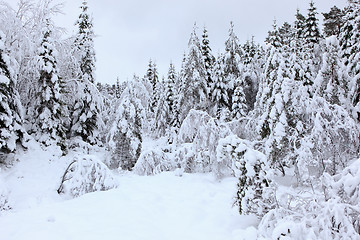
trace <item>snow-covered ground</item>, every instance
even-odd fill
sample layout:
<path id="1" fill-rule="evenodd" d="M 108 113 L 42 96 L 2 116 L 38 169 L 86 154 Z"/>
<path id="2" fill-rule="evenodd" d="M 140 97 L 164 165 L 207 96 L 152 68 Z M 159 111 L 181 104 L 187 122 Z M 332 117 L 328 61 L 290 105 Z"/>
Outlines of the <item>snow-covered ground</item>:
<path id="1" fill-rule="evenodd" d="M 2 182 L 10 192 L 9 197 L 13 210 L 0 212 L 0 239 L 13 240 L 84 239 L 88 240 L 95 239 L 123 239 L 130 240 L 134 239 L 145 240 L 156 239 L 207 240 L 255 239 L 257 219 L 251 216 L 240 216 L 236 207 L 232 207 L 237 182 L 236 178 L 227 178 L 219 181 L 209 174 L 183 174 L 179 172 L 167 172 L 152 176 L 140 176 L 130 173 L 123 173 L 118 175 L 119 184 L 118 188 L 103 192 L 90 193 L 74 199 L 67 199 L 63 196 L 59 196 L 56 191 L 61 179 L 61 174 L 72 159 L 68 157 L 59 159 L 56 155 L 34 150 L 33 154 L 24 154 L 21 160 L 11 169 L 2 173 Z"/>

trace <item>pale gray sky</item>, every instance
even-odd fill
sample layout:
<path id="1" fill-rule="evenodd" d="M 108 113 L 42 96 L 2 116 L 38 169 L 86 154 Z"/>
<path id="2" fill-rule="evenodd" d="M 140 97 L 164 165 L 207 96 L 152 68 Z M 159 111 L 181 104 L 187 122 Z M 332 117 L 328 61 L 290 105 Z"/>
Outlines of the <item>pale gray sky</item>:
<path id="1" fill-rule="evenodd" d="M 95 45 L 97 57 L 97 81 L 111 83 L 115 83 L 117 76 L 121 81 L 131 79 L 134 73 L 140 76 L 144 75 L 150 58 L 156 61 L 160 74 L 166 76 L 170 61 L 175 63 L 177 72 L 179 70 L 183 54 L 187 49 L 187 44 L 195 21 L 199 29 L 198 33 L 200 38 L 204 25 L 207 27 L 211 46 L 215 56 L 224 50 L 224 43 L 227 38 L 230 20 L 234 22 L 236 32 L 242 44 L 254 34 L 256 41 L 262 43 L 267 35 L 267 32 L 271 29 L 274 17 L 281 25 L 285 20 L 292 24 L 297 7 L 306 16 L 310 0 L 150 0 L 89 0 L 89 12 L 93 14 L 95 32 L 98 36 L 95 41 Z M 58 25 L 69 29 L 69 34 L 74 30 L 74 24 L 80 12 L 80 6 L 83 0 L 65 0 L 64 16 L 58 16 L 55 20 Z M 314 0 L 319 13 L 328 12 L 331 7 L 335 5 L 341 8 L 346 5 L 347 0 Z M 13 3 L 16 0 L 5 0 Z M 317 16 L 322 20 L 322 14 Z"/>

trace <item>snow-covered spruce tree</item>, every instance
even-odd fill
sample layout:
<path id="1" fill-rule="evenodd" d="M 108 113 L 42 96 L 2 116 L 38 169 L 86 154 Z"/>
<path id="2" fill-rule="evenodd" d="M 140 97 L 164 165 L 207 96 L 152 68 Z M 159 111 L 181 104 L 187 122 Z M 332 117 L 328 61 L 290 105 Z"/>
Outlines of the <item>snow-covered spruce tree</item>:
<path id="1" fill-rule="evenodd" d="M 304 15 L 300 13 L 300 11 L 298 7 L 295 16 L 296 19 L 294 23 L 294 32 L 295 38 L 303 38 L 305 33 L 306 19 Z"/>
<path id="2" fill-rule="evenodd" d="M 217 60 L 214 66 L 212 75 L 213 77 L 213 83 L 211 87 L 211 95 L 212 99 L 211 100 L 213 103 L 213 115 L 217 117 L 217 119 L 223 119 L 225 113 L 225 115 L 230 112 L 229 106 L 230 107 L 228 92 L 228 85 L 229 85 L 225 76 L 224 67 L 225 69 L 225 60 L 223 55 L 220 55 Z"/>
<path id="3" fill-rule="evenodd" d="M 265 56 L 263 48 L 258 44 L 256 44 L 252 36 L 252 40 L 247 42 L 242 46 L 244 55 L 242 59 L 242 62 L 244 66 L 243 71 L 244 71 L 243 78 L 244 86 L 241 86 L 245 95 L 247 111 L 244 112 L 250 111 L 254 109 L 254 105 L 256 101 L 256 97 L 261 77 L 264 71 L 264 56 Z"/>
<path id="4" fill-rule="evenodd" d="M 205 68 L 207 80 L 207 89 L 209 90 L 211 87 L 213 83 L 212 76 L 212 70 L 215 62 L 215 58 L 212 54 L 212 51 L 209 45 L 209 42 L 208 35 L 206 27 L 204 27 L 202 38 L 201 45 L 202 54 Z M 208 92 L 207 95 L 209 99 L 211 98 L 210 93 L 211 92 Z"/>
<path id="5" fill-rule="evenodd" d="M 248 111 L 248 107 L 246 98 L 243 87 L 240 85 L 238 86 L 237 86 L 234 92 L 234 95 L 232 99 L 232 114 L 231 114 L 233 119 L 239 119 L 242 117 L 246 116 L 246 115 Z"/>
<path id="6" fill-rule="evenodd" d="M 224 69 L 224 75 L 226 79 L 227 83 L 228 94 L 229 100 L 229 109 L 233 108 L 232 107 L 232 97 L 235 89 L 237 85 L 241 85 L 244 87 L 245 83 L 240 79 L 242 74 L 241 60 L 243 56 L 242 50 L 240 45 L 239 40 L 234 31 L 234 26 L 232 22 L 230 22 L 229 36 L 225 43 Z"/>
<path id="7" fill-rule="evenodd" d="M 318 22 L 319 21 L 316 16 L 317 14 L 315 5 L 313 1 L 312 0 L 309 4 L 308 15 L 307 14 L 305 29 L 304 36 L 307 40 L 309 42 L 314 44 L 315 43 L 319 43 L 320 37 L 321 39 L 321 34 L 319 29 Z"/>
<path id="8" fill-rule="evenodd" d="M 230 135 L 220 140 L 216 150 L 217 160 L 217 166 L 216 173 L 218 176 L 229 175 L 225 173 L 231 170 L 239 180 L 237 187 L 237 191 L 236 204 L 239 208 L 240 214 L 255 214 L 260 218 L 273 208 L 275 203 L 274 188 L 271 182 L 273 171 L 269 168 L 267 160 L 265 155 L 251 148 L 250 142 L 239 138 L 234 135 Z"/>
<path id="9" fill-rule="evenodd" d="M 287 22 L 284 22 L 282 26 L 279 29 L 279 35 L 281 42 L 282 49 L 283 48 L 290 48 L 290 44 L 293 39 L 294 35 L 294 30 L 291 25 Z"/>
<path id="10" fill-rule="evenodd" d="M 285 175 L 285 171 L 284 167 L 292 165 L 291 159 L 286 158 L 291 151 L 292 146 L 290 138 L 293 128 L 297 125 L 293 122 L 296 121 L 295 114 L 292 104 L 292 95 L 295 90 L 295 84 L 291 76 L 288 55 L 284 52 L 282 52 L 282 48 L 277 49 L 272 46 L 265 71 L 265 79 L 262 84 L 262 93 L 260 93 L 258 107 L 259 120 L 257 129 L 261 139 L 265 140 L 265 153 L 269 160 L 272 167 L 278 169 Z"/>
<path id="11" fill-rule="evenodd" d="M 281 42 L 279 30 L 277 26 L 277 23 L 275 19 L 272 26 L 273 28 L 272 30 L 268 32 L 268 35 L 265 41 L 267 43 L 272 46 L 276 48 L 279 48 L 281 46 Z"/>
<path id="12" fill-rule="evenodd" d="M 87 81 L 94 83 L 95 81 L 95 62 L 94 37 L 95 37 L 93 29 L 93 22 L 91 17 L 88 12 L 87 0 L 84 0 L 81 7 L 82 12 L 79 16 L 79 18 L 76 24 L 78 25 L 78 32 L 76 36 L 75 42 L 75 46 L 79 55 L 80 67 L 82 74 L 82 78 Z"/>
<path id="13" fill-rule="evenodd" d="M 124 170 L 132 170 L 136 163 L 141 153 L 143 127 L 145 116 L 144 108 L 136 92 L 137 88 L 130 84 L 125 90 L 121 99 L 119 100 L 118 107 L 115 114 L 115 118 L 107 135 L 107 141 L 111 151 L 111 161 L 109 164 L 110 169 L 120 168 Z M 135 82 L 134 84 L 139 84 Z"/>
<path id="14" fill-rule="evenodd" d="M 147 72 L 145 76 L 145 77 L 152 87 L 152 98 L 150 103 L 150 110 L 153 114 L 156 110 L 156 108 L 158 103 L 159 97 L 161 92 L 158 91 L 159 85 L 159 78 L 156 63 L 154 62 L 150 59 L 149 62 Z"/>
<path id="15" fill-rule="evenodd" d="M 237 196 L 237 202 L 240 214 L 254 214 L 261 218 L 269 211 L 275 207 L 275 194 L 274 190 L 271 186 L 271 170 L 267 164 L 266 155 L 247 147 L 243 144 L 241 144 L 232 149 L 234 153 L 239 157 L 236 164 L 239 171 L 239 178 Z"/>
<path id="16" fill-rule="evenodd" d="M 9 64 L 10 57 L 6 53 L 4 42 L 5 35 L 0 31 L 0 101 L 0 162 L 3 160 L 1 155 L 16 151 L 17 147 L 17 143 L 21 143 L 24 147 L 27 139 L 25 131 L 23 127 L 22 114 L 22 107 L 20 101 L 19 95 L 15 87 L 15 82 Z"/>
<path id="17" fill-rule="evenodd" d="M 315 112 L 312 112 L 313 127 L 311 133 L 311 138 L 314 140 L 313 145 L 313 158 L 318 160 L 318 167 L 320 174 L 325 171 L 332 175 L 334 175 L 347 166 L 346 160 L 358 155 L 357 154 L 359 133 L 359 129 L 355 121 L 351 116 L 349 110 L 350 101 L 347 96 L 349 80 L 345 69 L 339 57 L 339 48 L 338 41 L 334 35 L 327 39 L 326 50 L 323 57 L 323 63 L 321 69 L 315 82 L 316 91 L 314 95 L 311 108 Z"/>
<path id="18" fill-rule="evenodd" d="M 158 88 L 159 92 L 159 99 L 158 99 L 155 113 L 154 126 L 154 130 L 156 133 L 158 138 L 159 137 L 163 136 L 166 134 L 170 120 L 170 113 L 171 115 L 168 99 L 168 95 L 167 82 L 163 77 L 163 81 L 161 83 L 159 82 L 158 86 L 162 88 Z"/>
<path id="19" fill-rule="evenodd" d="M 81 8 L 82 11 L 77 22 L 78 30 L 74 44 L 76 56 L 77 56 L 81 71 L 81 75 L 72 89 L 75 96 L 75 100 L 71 110 L 70 109 L 71 114 L 70 133 L 71 136 L 80 136 L 82 140 L 91 144 L 95 144 L 98 139 L 99 116 L 99 112 L 101 107 L 101 97 L 94 83 L 95 79 L 95 54 L 93 42 L 94 34 L 92 20 L 88 13 L 87 1 L 85 0 Z"/>
<path id="20" fill-rule="evenodd" d="M 49 22 L 44 30 L 42 42 L 38 54 L 38 59 L 39 83 L 37 84 L 40 88 L 38 89 L 36 102 L 34 105 L 35 109 L 31 131 L 37 140 L 47 146 L 55 143 L 60 146 L 64 153 L 66 151 L 66 142 L 65 144 L 66 136 L 62 113 L 64 113 L 63 108 L 64 103 L 61 100 L 60 91 L 61 93 L 60 84 L 60 78 L 58 74 L 57 57 L 57 51 L 56 51 L 50 25 Z"/>
<path id="21" fill-rule="evenodd" d="M 344 23 L 344 13 L 342 10 L 335 6 L 333 6 L 328 13 L 322 13 L 324 17 L 324 24 L 323 22 L 324 28 L 324 33 L 325 37 L 334 36 L 339 36 L 341 29 Z"/>
<path id="22" fill-rule="evenodd" d="M 190 110 L 191 109 L 200 109 L 205 110 L 208 101 L 207 96 L 208 91 L 207 88 L 207 84 L 205 66 L 202 55 L 200 41 L 196 33 L 197 28 L 195 24 L 188 43 L 189 51 L 181 70 L 180 77 L 180 81 L 181 83 L 179 92 L 180 100 L 179 98 L 180 113 L 181 111 L 180 122 L 184 119 Z"/>
<path id="23" fill-rule="evenodd" d="M 345 8 L 344 24 L 340 32 L 339 40 L 341 49 L 342 57 L 347 68 L 347 71 L 351 79 L 351 84 L 350 95 L 353 107 L 353 116 L 360 122 L 360 67 L 359 63 L 360 59 L 360 20 L 358 17 L 360 13 L 360 2 L 356 0 L 349 1 L 349 6 Z"/>

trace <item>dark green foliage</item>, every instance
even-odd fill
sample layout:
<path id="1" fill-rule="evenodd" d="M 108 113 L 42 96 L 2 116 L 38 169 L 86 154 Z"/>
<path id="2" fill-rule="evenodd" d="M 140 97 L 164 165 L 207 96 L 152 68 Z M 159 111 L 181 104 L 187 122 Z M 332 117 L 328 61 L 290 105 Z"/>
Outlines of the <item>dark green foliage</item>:
<path id="1" fill-rule="evenodd" d="M 342 10 L 335 6 L 333 6 L 330 10 L 330 12 L 328 13 L 322 13 L 324 17 L 324 33 L 325 37 L 328 37 L 333 35 L 337 36 L 340 34 L 341 28 L 342 27 L 344 23 L 344 18 L 343 20 L 344 14 L 344 13 Z"/>
<path id="2" fill-rule="evenodd" d="M 316 16 L 317 14 L 315 5 L 313 1 L 311 1 L 309 5 L 308 14 L 306 20 L 306 22 L 304 36 L 309 43 L 319 43 L 321 36 L 318 24 L 318 20 L 319 21 Z"/>

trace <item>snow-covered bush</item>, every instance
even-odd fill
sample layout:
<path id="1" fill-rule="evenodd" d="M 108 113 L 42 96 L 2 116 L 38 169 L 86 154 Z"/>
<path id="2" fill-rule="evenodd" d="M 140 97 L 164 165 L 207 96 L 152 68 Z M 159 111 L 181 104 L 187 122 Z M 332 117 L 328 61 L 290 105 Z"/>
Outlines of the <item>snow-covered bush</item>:
<path id="1" fill-rule="evenodd" d="M 106 165 L 99 160 L 93 156 L 88 155 L 81 157 L 75 157 L 72 163 L 68 167 L 65 172 L 62 178 L 61 184 L 58 190 L 57 190 L 59 194 L 66 194 L 75 197 L 91 192 L 108 190 L 117 186 L 117 182 L 113 175 Z"/>
<path id="2" fill-rule="evenodd" d="M 145 110 L 142 105 L 140 100 L 136 96 L 133 88 L 127 88 L 124 92 L 122 99 L 119 100 L 118 107 L 116 111 L 115 116 L 108 133 L 107 138 L 108 146 L 111 152 L 111 162 L 109 166 L 112 169 L 120 167 L 125 170 L 132 170 L 141 153 L 142 137 L 142 133 L 145 116 Z"/>
<path id="3" fill-rule="evenodd" d="M 192 143 L 191 149 L 193 152 L 192 157 L 188 157 L 187 160 L 183 161 L 183 167 L 186 171 L 191 172 L 208 172 L 212 171 L 216 162 L 216 148 L 220 139 L 232 134 L 231 133 L 230 129 L 223 123 L 214 118 L 212 118 L 205 112 L 197 110 L 191 110 L 188 115 L 183 122 L 179 130 L 178 143 L 185 144 Z M 189 146 L 185 149 L 190 150 Z M 188 153 L 185 155 L 189 155 Z"/>
<path id="4" fill-rule="evenodd" d="M 140 175 L 152 175 L 160 173 L 166 171 L 171 171 L 175 169 L 174 165 L 168 157 L 162 150 L 158 150 L 154 149 L 155 150 L 150 150 L 142 152 L 140 156 L 133 169 L 134 172 Z"/>
<path id="5" fill-rule="evenodd" d="M 274 193 L 275 193 L 272 181 L 272 171 L 268 165 L 265 155 L 251 148 L 251 143 L 232 135 L 220 140 L 217 149 L 217 166 L 216 173 L 218 177 L 233 175 L 239 178 L 236 203 L 238 205 L 240 214 L 255 214 L 260 217 L 274 207 L 275 199 Z"/>
<path id="6" fill-rule="evenodd" d="M 322 180 L 322 188 L 299 192 L 299 193 L 289 192 L 283 192 L 277 197 L 279 205 L 277 209 L 272 210 L 264 216 L 259 225 L 259 232 L 265 237 L 273 239 L 281 239 L 281 237 L 288 237 L 288 239 L 337 239 L 360 239 L 360 223 L 359 219 L 360 209 L 360 191 L 359 193 L 360 183 L 359 177 L 360 171 L 360 160 L 355 160 L 350 166 L 346 168 L 340 173 L 334 176 L 324 173 Z"/>
<path id="7" fill-rule="evenodd" d="M 3 211 L 5 211 L 11 209 L 11 207 L 9 203 L 8 197 L 9 193 L 8 189 L 5 186 L 5 185 L 4 181 L 0 178 L 0 212 Z"/>

